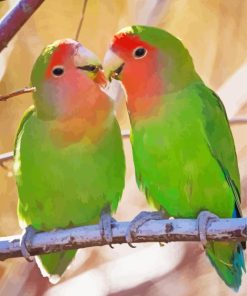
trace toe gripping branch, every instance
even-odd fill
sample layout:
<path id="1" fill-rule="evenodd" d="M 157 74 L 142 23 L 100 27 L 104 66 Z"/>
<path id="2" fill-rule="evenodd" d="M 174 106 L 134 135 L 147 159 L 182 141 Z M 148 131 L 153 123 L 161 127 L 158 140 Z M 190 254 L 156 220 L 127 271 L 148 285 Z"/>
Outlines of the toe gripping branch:
<path id="1" fill-rule="evenodd" d="M 137 234 L 138 229 L 145 223 L 151 220 L 161 220 L 165 218 L 165 214 L 163 211 L 159 211 L 151 212 L 144 211 L 140 213 L 130 222 L 129 227 L 128 226 L 126 233 L 126 240 L 128 244 L 131 248 L 133 248 L 137 247 L 132 244 L 134 239 Z"/>
<path id="2" fill-rule="evenodd" d="M 110 207 L 108 206 L 102 210 L 101 215 L 99 226 L 102 239 L 106 241 L 108 245 L 112 248 L 114 248 L 112 245 L 113 238 L 112 237 L 112 225 L 117 221 L 111 216 L 110 211 Z"/>
<path id="3" fill-rule="evenodd" d="M 219 220 L 219 217 L 212 213 L 208 211 L 201 211 L 198 216 L 197 218 L 198 228 L 199 238 L 202 245 L 204 249 L 205 249 L 208 242 L 207 239 L 207 230 L 209 226 L 211 223 Z"/>
<path id="4" fill-rule="evenodd" d="M 28 262 L 32 262 L 33 260 L 33 259 L 30 254 L 29 250 L 31 247 L 33 236 L 38 232 L 30 225 L 26 227 L 23 236 L 22 234 L 21 243 L 21 251 L 23 256 Z"/>

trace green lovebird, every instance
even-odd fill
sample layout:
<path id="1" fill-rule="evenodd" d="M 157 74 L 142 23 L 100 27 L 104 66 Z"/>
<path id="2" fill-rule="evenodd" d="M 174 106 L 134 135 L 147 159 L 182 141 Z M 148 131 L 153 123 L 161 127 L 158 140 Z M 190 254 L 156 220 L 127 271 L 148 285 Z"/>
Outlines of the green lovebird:
<path id="1" fill-rule="evenodd" d="M 245 267 L 243 251 L 244 243 L 230 242 L 206 242 L 206 227 L 210 220 L 218 218 L 212 212 L 222 218 L 241 216 L 240 201 L 240 180 L 236 154 L 233 139 L 223 104 L 214 92 L 207 87 L 196 72 L 190 54 L 179 40 L 167 32 L 157 28 L 142 26 L 131 26 L 123 29 L 114 36 L 110 50 L 106 53 L 103 65 L 108 76 L 121 80 L 127 94 L 127 105 L 132 129 L 131 137 L 137 184 L 144 191 L 148 200 L 159 210 L 164 210 L 169 216 L 181 218 L 194 218 L 198 216 L 200 237 L 205 248 L 206 253 L 219 275 L 227 285 L 237 291 L 241 284 L 242 271 Z"/>
<path id="2" fill-rule="evenodd" d="M 54 229 L 99 223 L 100 219 L 105 239 L 110 241 L 107 231 L 111 217 L 106 214 L 116 211 L 124 186 L 125 170 L 125 162 L 120 129 L 113 112 L 113 103 L 110 99 L 101 89 L 98 85 L 106 82 L 99 60 L 94 54 L 77 42 L 70 39 L 63 39 L 55 42 L 47 46 L 38 58 L 33 68 L 31 76 L 31 84 L 37 88 L 33 96 L 34 104 L 24 115 L 17 133 L 15 145 L 15 160 L 14 167 L 19 195 L 18 206 L 18 215 L 20 224 L 22 228 L 28 227 L 23 239 L 22 248 L 25 257 L 29 258 L 27 246 L 34 231 L 48 231 Z M 75 249 L 52 254 L 36 256 L 36 260 L 44 276 L 48 276 L 51 282 L 56 282 L 63 273 L 75 255 Z"/>

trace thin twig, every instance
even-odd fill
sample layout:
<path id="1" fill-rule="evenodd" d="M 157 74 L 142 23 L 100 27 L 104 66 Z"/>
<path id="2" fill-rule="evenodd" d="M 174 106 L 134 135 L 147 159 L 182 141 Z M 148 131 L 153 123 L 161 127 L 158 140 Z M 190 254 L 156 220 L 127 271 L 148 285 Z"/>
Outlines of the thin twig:
<path id="1" fill-rule="evenodd" d="M 100 229 L 98 225 L 91 225 L 62 230 L 43 232 L 35 234 L 32 240 L 31 246 L 29 250 L 31 255 L 35 255 L 61 251 L 62 250 L 76 249 L 97 246 L 102 246 L 108 244 L 101 238 Z M 150 221 L 141 226 L 137 232 L 137 236 L 132 241 L 136 243 L 155 242 L 188 241 L 199 241 L 197 220 L 189 219 L 173 219 L 169 220 Z M 210 224 L 207 230 L 207 239 L 219 241 L 247 241 L 247 218 L 236 218 L 234 219 L 220 219 Z M 22 257 L 20 242 L 21 236 L 12 236 L 10 237 L 4 237 L 0 238 L 0 260 L 4 260 L 8 258 Z M 113 244 L 117 244 L 126 243 L 125 235 L 129 222 L 115 222 L 112 229 L 113 235 Z"/>
<path id="2" fill-rule="evenodd" d="M 243 124 L 247 124 L 247 117 L 235 117 L 231 119 L 230 122 L 231 125 Z"/>
<path id="3" fill-rule="evenodd" d="M 129 138 L 130 136 L 130 130 L 129 130 L 125 129 L 127 130 L 122 130 L 121 132 L 122 138 Z"/>
<path id="4" fill-rule="evenodd" d="M 86 8 L 88 0 L 84 0 L 82 11 L 81 17 L 79 22 L 75 37 L 75 40 L 79 41 L 78 40 L 80 33 L 81 29 L 84 19 Z"/>
<path id="5" fill-rule="evenodd" d="M 21 0 L 0 20 L 0 53 L 6 46 L 7 48 L 8 43 L 35 11 L 44 1 L 45 0 Z"/>
<path id="6" fill-rule="evenodd" d="M 35 92 L 36 90 L 36 88 L 34 87 L 24 87 L 24 88 L 13 92 L 6 95 L 0 95 L 0 101 L 5 101 L 9 99 L 10 98 L 20 95 L 32 92 Z"/>
<path id="7" fill-rule="evenodd" d="M 12 152 L 6 152 L 8 153 L 0 154 L 0 166 L 4 168 L 8 168 L 6 167 L 5 167 L 4 163 L 9 160 L 12 160 L 14 155 L 14 153 Z"/>

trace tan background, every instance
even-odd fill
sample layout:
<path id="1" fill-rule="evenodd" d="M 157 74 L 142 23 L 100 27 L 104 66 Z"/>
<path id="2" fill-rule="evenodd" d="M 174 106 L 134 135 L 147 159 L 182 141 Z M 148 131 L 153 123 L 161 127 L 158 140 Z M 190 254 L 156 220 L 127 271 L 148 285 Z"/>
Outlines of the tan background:
<path id="1" fill-rule="evenodd" d="M 155 25 L 166 29 L 180 38 L 190 51 L 198 71 L 208 85 L 219 93 L 226 106 L 229 116 L 246 114 L 247 108 L 247 30 L 247 0 L 172 0 L 168 1 L 134 0 L 89 0 L 84 23 L 79 40 L 102 58 L 113 33 L 124 26 L 138 23 Z M 114 250 L 106 247 L 81 250 L 71 267 L 66 273 L 61 283 L 53 287 L 41 277 L 35 264 L 28 264 L 22 259 L 12 259 L 0 263 L 0 295 L 109 295 L 113 296 L 138 295 L 162 296 L 167 295 L 185 296 L 196 295 L 235 295 L 219 279 L 196 243 L 171 243 L 162 248 L 157 244 L 144 244 L 133 250 L 126 246 L 116 246 Z M 43 47 L 56 39 L 67 37 L 74 37 L 79 20 L 82 6 L 82 0 L 63 1 L 47 0 L 15 37 L 6 49 L 0 55 L 0 95 L 28 85 L 32 65 Z M 11 162 L 8 170 L 0 169 L 0 236 L 12 235 L 20 232 L 16 216 L 17 193 L 14 179 L 11 173 Z M 23 112 L 31 103 L 31 95 L 24 95 L 0 104 L 0 154 L 12 150 L 15 133 Z M 125 145 L 128 167 L 125 192 L 116 217 L 120 220 L 128 220 L 147 206 L 142 194 L 136 189 L 129 141 L 125 139 Z M 247 126 L 234 125 L 233 129 L 238 155 L 241 174 L 243 207 L 246 206 L 247 184 Z M 123 102 L 118 108 L 119 119 L 123 128 L 129 127 Z M 3 16 L 16 1 L 0 2 L 0 16 Z M 239 295 L 247 295 L 247 279 L 245 275 Z"/>

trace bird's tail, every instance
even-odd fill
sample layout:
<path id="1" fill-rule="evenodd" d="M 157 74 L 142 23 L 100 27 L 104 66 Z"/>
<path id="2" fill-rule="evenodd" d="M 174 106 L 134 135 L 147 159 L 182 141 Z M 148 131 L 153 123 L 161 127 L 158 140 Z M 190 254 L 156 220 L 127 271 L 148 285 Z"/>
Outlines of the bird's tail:
<path id="1" fill-rule="evenodd" d="M 50 282 L 54 284 L 58 282 L 59 281 L 61 276 L 69 265 L 74 257 L 76 253 L 76 250 L 71 250 L 67 251 L 61 252 L 51 254 L 36 256 L 35 259 L 40 269 L 42 274 L 44 277 L 48 277 Z"/>
<path id="2" fill-rule="evenodd" d="M 223 242 L 210 242 L 206 248 L 206 253 L 210 260 L 212 264 L 215 268 L 218 274 L 221 278 L 226 284 L 228 286 L 237 292 L 241 284 L 242 271 L 246 272 L 244 255 L 243 250 L 241 243 L 231 242 L 233 243 Z"/>

